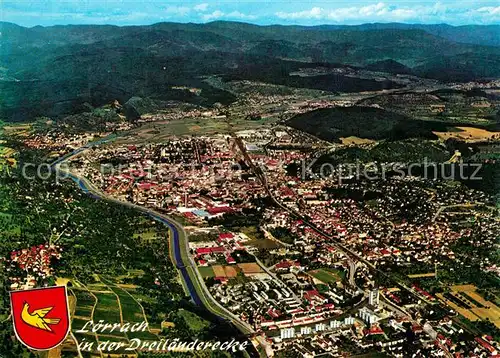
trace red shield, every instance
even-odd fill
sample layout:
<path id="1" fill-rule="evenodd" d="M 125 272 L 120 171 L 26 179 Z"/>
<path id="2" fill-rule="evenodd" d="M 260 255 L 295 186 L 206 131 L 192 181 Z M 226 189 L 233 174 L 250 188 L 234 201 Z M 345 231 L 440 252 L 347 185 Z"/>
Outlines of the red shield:
<path id="1" fill-rule="evenodd" d="M 10 292 L 11 308 L 11 312 L 13 320 L 14 330 L 18 339 L 30 349 L 39 350 L 46 350 L 54 348 L 63 342 L 69 331 L 70 321 L 67 295 L 65 286 L 58 286 L 54 287 L 26 290 L 16 291 Z"/>

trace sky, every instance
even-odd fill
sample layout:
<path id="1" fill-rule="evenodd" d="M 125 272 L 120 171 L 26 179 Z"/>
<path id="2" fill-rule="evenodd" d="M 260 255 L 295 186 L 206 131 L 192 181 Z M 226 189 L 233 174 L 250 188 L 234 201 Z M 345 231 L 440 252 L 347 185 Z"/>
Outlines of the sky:
<path id="1" fill-rule="evenodd" d="M 172 22 L 189 22 L 202 23 L 219 20 L 241 21 L 264 25 L 275 24 L 291 25 L 345 24 L 349 25 L 376 22 L 431 23 L 445 23 L 453 25 L 484 24 L 500 24 L 500 2 L 488 0 L 462 0 L 418 1 L 412 0 L 394 1 L 312 0 L 281 0 L 277 1 L 251 0 L 240 1 L 230 0 L 167 1 L 162 0 L 5 0 L 0 0 L 0 21 L 6 21 L 29 27 L 40 25 L 89 24 L 144 25 L 167 21 Z"/>

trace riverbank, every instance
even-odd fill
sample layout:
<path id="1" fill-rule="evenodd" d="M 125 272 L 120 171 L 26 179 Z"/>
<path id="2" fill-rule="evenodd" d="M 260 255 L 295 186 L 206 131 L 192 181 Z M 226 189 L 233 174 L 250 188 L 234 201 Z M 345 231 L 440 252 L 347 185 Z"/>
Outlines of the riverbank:
<path id="1" fill-rule="evenodd" d="M 87 179 L 79 176 L 72 172 L 64 171 L 61 174 L 73 180 L 83 192 L 91 196 L 96 199 L 104 200 L 128 207 L 142 212 L 161 222 L 170 228 L 170 232 L 169 245 L 174 264 L 180 272 L 184 285 L 188 290 L 190 296 L 194 303 L 206 309 L 220 319 L 232 323 L 240 331 L 247 336 L 256 333 L 248 323 L 242 321 L 236 316 L 219 304 L 211 295 L 193 261 L 189 254 L 187 235 L 181 224 L 166 215 L 149 208 L 122 201 L 106 195 L 93 186 Z M 53 165 L 54 170 L 61 170 L 60 165 L 72 156 L 68 156 L 63 160 Z M 73 151 L 73 155 L 76 155 L 85 149 Z"/>

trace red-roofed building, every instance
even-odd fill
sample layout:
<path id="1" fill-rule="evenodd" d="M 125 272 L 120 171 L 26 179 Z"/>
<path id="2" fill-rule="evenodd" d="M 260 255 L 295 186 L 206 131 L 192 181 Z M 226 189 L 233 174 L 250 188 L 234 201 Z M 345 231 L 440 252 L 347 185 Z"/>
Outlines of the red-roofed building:
<path id="1" fill-rule="evenodd" d="M 326 246 L 327 251 L 331 252 L 335 252 L 337 251 L 335 247 L 330 246 Z"/>
<path id="2" fill-rule="evenodd" d="M 274 267 L 276 271 L 283 271 L 289 269 L 291 265 L 288 261 L 284 261 L 277 263 Z"/>
<path id="3" fill-rule="evenodd" d="M 497 355 L 498 352 L 497 352 L 496 348 L 484 340 L 476 336 L 475 341 L 485 349 L 491 353 L 491 355 Z"/>
<path id="4" fill-rule="evenodd" d="M 384 331 L 380 328 L 381 327 L 377 325 L 373 325 L 369 328 L 371 329 L 367 329 L 363 330 L 363 333 L 366 335 L 364 336 L 379 335 L 384 334 Z"/>
<path id="5" fill-rule="evenodd" d="M 280 311 L 273 308 L 270 308 L 267 312 L 272 318 L 276 318 L 280 317 L 281 313 L 279 312 Z"/>
<path id="6" fill-rule="evenodd" d="M 182 214 L 187 218 L 194 218 L 196 217 L 194 213 L 190 212 L 186 212 Z"/>
<path id="7" fill-rule="evenodd" d="M 219 239 L 226 240 L 230 240 L 234 238 L 234 234 L 232 233 L 220 233 L 219 235 Z"/>
<path id="8" fill-rule="evenodd" d="M 412 287 L 419 293 L 423 295 L 430 300 L 435 300 L 435 297 L 434 297 L 429 293 L 427 291 L 423 290 L 419 287 L 417 285 L 413 284 Z"/>
<path id="9" fill-rule="evenodd" d="M 223 253 L 227 250 L 223 247 L 214 247 L 210 248 L 210 250 L 212 253 Z"/>
<path id="10" fill-rule="evenodd" d="M 156 184 L 147 182 L 142 182 L 138 184 L 138 188 L 141 190 L 149 190 L 153 187 L 157 185 Z"/>
<path id="11" fill-rule="evenodd" d="M 317 290 L 309 290 L 304 293 L 304 299 L 311 303 L 313 306 L 315 302 L 317 305 L 326 303 L 327 301 L 328 300 L 321 295 L 319 293 Z"/>
<path id="12" fill-rule="evenodd" d="M 196 253 L 198 257 L 199 256 L 210 254 L 212 252 L 211 248 L 200 248 L 196 249 Z"/>
<path id="13" fill-rule="evenodd" d="M 223 214 L 224 213 L 232 212 L 234 211 L 233 209 L 229 207 L 224 206 L 222 207 L 212 207 L 207 209 L 207 212 L 211 215 Z"/>
<path id="14" fill-rule="evenodd" d="M 414 324 L 412 327 L 412 331 L 415 333 L 422 333 L 423 331 L 423 330 L 422 326 L 418 325 L 419 324 Z"/>
<path id="15" fill-rule="evenodd" d="M 387 249 L 383 249 L 379 251 L 381 252 L 380 253 L 384 256 L 389 256 L 391 255 L 391 251 L 390 251 Z"/>

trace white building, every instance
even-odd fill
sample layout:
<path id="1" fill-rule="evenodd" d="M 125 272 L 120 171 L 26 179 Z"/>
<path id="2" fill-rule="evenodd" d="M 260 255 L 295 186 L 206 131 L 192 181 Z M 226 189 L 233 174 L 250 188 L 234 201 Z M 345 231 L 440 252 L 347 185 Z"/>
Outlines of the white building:
<path id="1" fill-rule="evenodd" d="M 372 306 L 377 307 L 379 304 L 379 293 L 378 289 L 373 289 L 375 290 L 370 291 L 369 296 L 369 304 Z"/>
<path id="2" fill-rule="evenodd" d="M 285 339 L 294 338 L 295 336 L 295 328 L 291 327 L 292 328 L 285 328 L 281 329 L 280 333 L 281 337 L 281 339 Z"/>
<path id="3" fill-rule="evenodd" d="M 302 326 L 304 327 L 301 327 L 301 331 L 300 331 L 302 335 L 308 335 L 312 333 L 312 331 L 311 327 L 306 326 Z"/>
<path id="4" fill-rule="evenodd" d="M 341 322 L 339 321 L 338 321 L 334 320 L 336 321 L 331 321 L 330 324 L 330 328 L 333 329 L 339 328 L 341 326 Z"/>
<path id="5" fill-rule="evenodd" d="M 346 317 L 344 320 L 344 324 L 346 325 L 350 325 L 354 324 L 355 320 L 354 317 Z"/>
<path id="6" fill-rule="evenodd" d="M 315 332 L 320 332 L 325 330 L 326 329 L 326 325 L 323 323 L 319 323 L 315 325 Z"/>
<path id="7" fill-rule="evenodd" d="M 377 321 L 379 317 L 371 310 L 365 307 L 362 307 L 357 315 L 364 321 L 369 324 L 371 324 Z"/>

